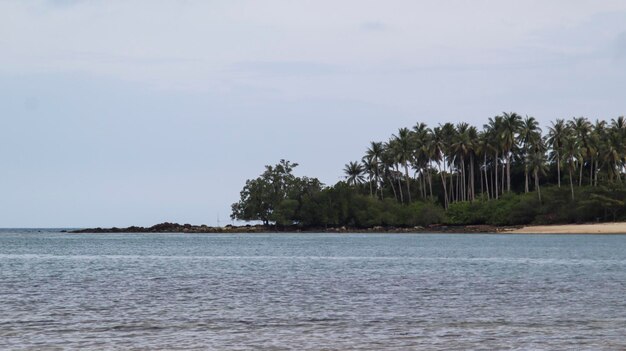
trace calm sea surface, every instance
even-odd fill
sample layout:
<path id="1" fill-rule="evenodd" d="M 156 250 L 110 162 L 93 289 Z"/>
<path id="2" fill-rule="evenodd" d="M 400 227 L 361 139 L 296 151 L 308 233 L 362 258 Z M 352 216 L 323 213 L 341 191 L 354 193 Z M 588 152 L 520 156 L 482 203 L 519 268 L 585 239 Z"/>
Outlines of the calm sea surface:
<path id="1" fill-rule="evenodd" d="M 626 350 L 626 236 L 573 235 L 569 236 L 532 235 L 264 234 L 243 235 L 165 234 L 69 234 L 50 231 L 4 230 L 0 232 L 0 350 L 42 349 L 87 349 L 348 350 L 352 349 L 385 350 L 545 349 Z"/>

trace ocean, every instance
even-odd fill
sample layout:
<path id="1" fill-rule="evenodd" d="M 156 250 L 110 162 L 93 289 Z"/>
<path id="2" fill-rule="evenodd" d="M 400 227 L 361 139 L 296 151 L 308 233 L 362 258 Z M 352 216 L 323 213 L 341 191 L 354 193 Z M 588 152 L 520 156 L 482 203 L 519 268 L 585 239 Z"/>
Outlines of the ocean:
<path id="1" fill-rule="evenodd" d="M 73 234 L 50 230 L 22 230 L 0 229 L 0 350 L 63 349 L 334 350 L 565 350 L 626 350 L 626 235 L 358 234 Z"/>

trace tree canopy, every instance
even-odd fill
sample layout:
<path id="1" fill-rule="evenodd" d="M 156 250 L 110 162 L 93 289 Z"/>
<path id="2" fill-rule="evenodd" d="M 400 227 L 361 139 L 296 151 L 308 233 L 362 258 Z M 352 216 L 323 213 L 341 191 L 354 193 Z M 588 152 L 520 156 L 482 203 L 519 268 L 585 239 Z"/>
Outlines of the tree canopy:
<path id="1" fill-rule="evenodd" d="M 300 178 L 293 175 L 293 169 L 299 165 L 283 159 L 276 166 L 267 165 L 264 172 L 258 178 L 248 180 L 240 193 L 240 201 L 231 205 L 232 210 L 231 219 L 250 221 L 258 220 L 266 224 L 270 222 L 286 222 L 288 218 L 292 217 L 298 206 L 293 201 L 321 190 L 322 184 L 317 179 L 304 177 Z"/>
<path id="2" fill-rule="evenodd" d="M 618 219 L 626 215 L 624 200 L 626 187 L 622 182 L 626 172 L 626 120 L 623 116 L 609 121 L 597 120 L 593 122 L 584 117 L 575 117 L 569 120 L 557 119 L 548 126 L 545 135 L 534 117 L 508 112 L 492 117 L 480 128 L 462 122 L 440 124 L 431 128 L 421 121 L 412 128 L 401 128 L 386 141 L 371 141 L 360 160 L 347 163 L 344 168 L 345 181 L 325 187 L 315 178 L 296 177 L 291 173 L 298 164 L 283 160 L 274 166 L 268 166 L 260 177 L 247 181 L 241 193 L 241 200 L 232 206 L 232 218 L 240 220 L 259 220 L 267 224 L 310 226 L 406 226 L 436 223 L 461 224 L 503 224 L 556 223 L 579 221 Z"/>

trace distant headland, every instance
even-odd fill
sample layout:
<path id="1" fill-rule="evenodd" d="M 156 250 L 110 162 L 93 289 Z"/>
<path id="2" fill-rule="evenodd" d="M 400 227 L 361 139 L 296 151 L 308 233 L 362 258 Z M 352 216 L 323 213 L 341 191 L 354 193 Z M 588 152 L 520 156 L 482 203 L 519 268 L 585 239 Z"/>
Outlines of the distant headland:
<path id="1" fill-rule="evenodd" d="M 74 232 L 107 233 L 125 232 L 132 233 L 260 233 L 277 232 L 484 233 L 516 232 L 537 233 L 626 233 L 626 223 L 616 223 L 600 225 L 596 223 L 626 221 L 626 118 L 621 116 L 609 121 L 601 120 L 591 121 L 583 117 L 553 120 L 545 136 L 535 118 L 511 112 L 490 118 L 481 129 L 462 122 L 457 124 L 447 123 L 430 128 L 424 123 L 418 123 L 412 128 L 401 128 L 386 142 L 371 142 L 360 160 L 347 163 L 343 170 L 345 178 L 333 185 L 325 185 L 316 177 L 297 176 L 292 172 L 299 165 L 284 159 L 273 165 L 267 165 L 258 177 L 247 180 L 240 192 L 240 199 L 231 205 L 231 219 L 264 225 L 212 227 L 204 225 L 165 223 L 146 228 L 142 227 L 82 229 Z"/>
<path id="2" fill-rule="evenodd" d="M 107 228 L 87 228 L 71 230 L 70 233 L 191 233 L 295 233 L 301 232 L 316 233 L 495 233 L 512 230 L 520 227 L 502 227 L 487 225 L 453 226 L 440 225 L 405 227 L 387 227 L 377 226 L 369 228 L 335 227 L 329 227 L 323 228 L 315 227 L 305 228 L 293 226 L 251 225 L 215 227 L 204 225 L 181 224 L 175 223 L 165 222 L 148 227 L 133 226 L 122 228 L 115 227 Z"/>
<path id="3" fill-rule="evenodd" d="M 180 233 L 184 234 L 221 233 L 227 234 L 250 233 L 417 233 L 437 233 L 496 234 L 500 233 L 515 234 L 626 234 L 626 222 L 590 223 L 582 224 L 544 225 L 516 226 L 472 225 L 438 225 L 407 227 L 383 227 L 379 226 L 368 228 L 334 227 L 322 228 L 304 228 L 293 226 L 284 227 L 259 225 L 252 225 L 215 227 L 204 225 L 181 224 L 165 222 L 149 227 L 142 227 L 134 226 L 123 228 L 87 228 L 68 231 L 72 233 Z"/>

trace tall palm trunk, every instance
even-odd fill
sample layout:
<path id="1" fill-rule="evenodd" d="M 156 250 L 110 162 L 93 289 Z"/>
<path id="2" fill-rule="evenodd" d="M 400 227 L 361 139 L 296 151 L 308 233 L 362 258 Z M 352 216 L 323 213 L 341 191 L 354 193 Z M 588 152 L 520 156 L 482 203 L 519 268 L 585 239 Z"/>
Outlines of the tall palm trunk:
<path id="1" fill-rule="evenodd" d="M 485 183 L 486 189 L 487 199 L 490 199 L 489 184 L 489 180 L 487 166 L 487 154 L 485 151 L 484 158 L 484 165 L 485 179 Z"/>
<path id="2" fill-rule="evenodd" d="M 422 180 L 422 197 L 423 199 L 427 198 L 427 178 L 426 174 L 424 170 L 423 169 L 420 173 L 420 176 Z"/>
<path id="3" fill-rule="evenodd" d="M 481 196 L 485 193 L 484 190 L 484 186 L 483 181 L 484 177 L 483 173 L 479 168 L 480 182 L 480 192 Z"/>
<path id="4" fill-rule="evenodd" d="M 495 173 L 492 168 L 490 173 L 491 177 L 491 179 L 489 179 L 489 186 L 491 187 L 490 194 L 492 199 L 495 199 L 496 186 L 495 185 L 496 183 L 494 179 L 493 178 L 493 174 Z"/>
<path id="5" fill-rule="evenodd" d="M 400 196 L 400 202 L 403 203 L 404 203 L 403 194 L 402 190 L 401 181 L 400 177 L 397 176 L 399 174 L 401 174 L 399 170 L 399 168 L 396 164 L 396 171 L 398 190 L 398 192 Z"/>
<path id="6" fill-rule="evenodd" d="M 394 194 L 394 198 L 397 202 L 398 201 L 398 197 L 394 184 L 394 180 L 392 179 L 391 178 L 389 182 L 392 188 L 393 194 Z"/>
<path id="7" fill-rule="evenodd" d="M 538 194 L 539 201 L 541 204 L 541 193 L 539 183 L 539 179 L 538 170 L 536 170 L 534 171 L 535 183 L 535 187 Z"/>
<path id="8" fill-rule="evenodd" d="M 466 176 L 465 163 L 464 158 L 462 158 L 461 162 L 462 174 L 461 172 L 462 177 L 461 181 L 462 185 L 461 190 L 461 201 L 465 201 L 467 200 L 466 195 Z"/>
<path id="9" fill-rule="evenodd" d="M 473 201 L 475 200 L 475 185 L 474 178 L 475 180 L 474 169 L 474 159 L 473 154 L 470 154 L 470 191 L 471 195 L 470 196 L 470 200 Z M 482 183 L 481 181 L 481 185 L 482 187 Z"/>
<path id="10" fill-rule="evenodd" d="M 573 166 L 570 165 L 569 170 L 570 181 L 571 195 L 572 200 L 574 200 L 574 195 L 573 178 L 573 174 L 572 170 Z"/>
<path id="11" fill-rule="evenodd" d="M 528 167 L 529 166 L 525 165 L 524 174 L 525 172 L 525 193 L 528 193 L 529 191 L 529 176 Z"/>
<path id="12" fill-rule="evenodd" d="M 511 154 L 510 149 L 507 153 L 506 158 L 507 160 L 506 164 L 507 178 L 507 192 L 510 192 L 511 190 L 511 176 L 510 172 Z"/>
<path id="13" fill-rule="evenodd" d="M 590 186 L 593 186 L 593 173 L 594 169 L 593 156 L 591 156 L 590 165 L 590 178 L 589 180 Z"/>
<path id="14" fill-rule="evenodd" d="M 432 180 L 432 176 L 430 166 L 427 169 L 427 175 L 429 186 L 430 197 L 432 198 L 433 197 Z"/>
<path id="15" fill-rule="evenodd" d="M 441 167 L 442 166 L 438 165 L 440 177 L 441 177 L 441 180 L 444 193 L 444 205 L 445 209 L 448 209 L 448 198 L 446 184 L 442 170 L 441 172 Z"/>
<path id="16" fill-rule="evenodd" d="M 498 199 L 498 158 L 498 153 L 496 150 L 495 155 L 495 160 L 494 158 L 495 168 L 495 185 L 494 189 L 495 199 Z"/>
<path id="17" fill-rule="evenodd" d="M 450 170 L 450 202 L 455 202 L 455 197 L 454 180 L 454 175 L 452 172 L 452 170 Z"/>
<path id="18" fill-rule="evenodd" d="M 411 197 L 410 184 L 410 180 L 408 170 L 408 165 L 406 162 L 404 163 L 406 182 L 407 193 L 408 203 L 412 202 L 411 201 Z"/>
<path id="19" fill-rule="evenodd" d="M 503 162 L 502 167 L 502 194 L 504 194 L 504 179 L 505 171 L 504 166 L 505 166 Z"/>
<path id="20" fill-rule="evenodd" d="M 560 157 L 560 154 L 557 150 L 556 154 L 557 156 L 557 171 L 558 185 L 559 189 L 561 187 L 561 183 L 560 166 L 561 161 Z"/>
<path id="21" fill-rule="evenodd" d="M 579 175 L 579 187 L 582 186 L 582 182 L 583 172 L 584 161 L 582 161 L 580 162 Z"/>

